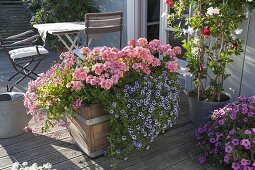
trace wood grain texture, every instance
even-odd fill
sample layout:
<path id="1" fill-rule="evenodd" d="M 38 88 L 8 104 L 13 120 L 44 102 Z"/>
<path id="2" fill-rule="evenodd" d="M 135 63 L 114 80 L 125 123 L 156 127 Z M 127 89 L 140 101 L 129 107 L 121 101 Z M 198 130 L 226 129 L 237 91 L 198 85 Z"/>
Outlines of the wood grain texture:
<path id="1" fill-rule="evenodd" d="M 53 164 L 53 167 L 59 170 L 75 170 L 84 169 L 91 170 L 112 169 L 111 164 L 111 159 L 108 157 L 102 156 L 94 158 L 90 158 L 79 149 L 71 140 L 66 129 L 57 128 L 53 131 L 61 132 L 61 136 L 56 137 L 53 132 L 47 134 L 38 134 L 38 136 L 34 136 L 30 134 L 24 134 L 12 139 L 0 140 L 0 169 L 6 170 L 10 169 L 12 162 L 19 161 L 27 161 L 31 163 L 37 162 L 39 164 L 50 162 Z M 135 152 L 128 155 L 128 161 L 121 160 L 117 161 L 118 165 L 118 169 L 134 170 L 141 169 L 151 170 L 158 169 L 183 170 L 224 170 L 221 168 L 211 166 L 213 165 L 207 164 L 202 165 L 197 162 L 198 153 L 195 148 L 196 144 L 195 142 L 194 131 L 197 126 L 190 122 L 188 113 L 184 109 L 177 120 L 177 124 L 168 130 L 163 134 L 159 135 L 151 145 L 149 150 L 143 150 L 139 152 Z"/>

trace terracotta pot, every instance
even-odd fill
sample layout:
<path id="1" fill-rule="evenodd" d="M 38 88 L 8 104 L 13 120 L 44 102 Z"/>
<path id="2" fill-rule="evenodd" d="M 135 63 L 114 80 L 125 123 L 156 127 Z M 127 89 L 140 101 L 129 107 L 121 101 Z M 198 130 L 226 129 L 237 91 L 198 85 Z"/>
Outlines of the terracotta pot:
<path id="1" fill-rule="evenodd" d="M 80 109 L 76 115 L 72 117 L 68 116 L 67 117 L 67 121 L 70 122 L 68 129 L 70 133 L 70 135 L 72 139 L 78 146 L 81 150 L 85 152 L 88 156 L 93 157 L 95 157 L 104 154 L 104 150 L 109 146 L 109 141 L 108 143 L 107 135 L 109 127 L 109 123 L 108 122 L 109 118 L 107 114 L 105 114 L 104 110 L 103 105 L 99 104 L 92 104 L 92 105 L 85 107 L 85 106 Z"/>
<path id="2" fill-rule="evenodd" d="M 200 101 L 192 97 L 191 98 L 185 90 L 184 92 L 187 96 L 188 100 L 190 117 L 192 122 L 198 125 L 204 124 L 205 123 L 210 120 L 210 117 L 213 110 L 214 112 L 214 110 L 222 107 L 229 103 L 230 100 L 230 96 L 229 98 L 229 100 L 222 102 L 210 102 Z M 229 94 L 225 93 L 226 95 L 231 96 Z"/>

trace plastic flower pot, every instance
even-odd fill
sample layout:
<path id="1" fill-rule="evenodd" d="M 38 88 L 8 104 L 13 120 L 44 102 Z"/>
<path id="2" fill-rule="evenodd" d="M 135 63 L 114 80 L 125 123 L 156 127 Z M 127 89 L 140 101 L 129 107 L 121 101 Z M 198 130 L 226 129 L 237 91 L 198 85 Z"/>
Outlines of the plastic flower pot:
<path id="1" fill-rule="evenodd" d="M 211 102 L 201 101 L 189 96 L 187 92 L 185 90 L 184 92 L 187 96 L 188 100 L 189 110 L 191 121 L 196 124 L 199 125 L 203 124 L 209 121 L 212 111 L 213 111 L 222 107 L 229 103 L 230 99 L 230 97 L 229 96 L 229 100 L 222 102 Z M 226 95 L 230 96 L 229 94 Z"/>
<path id="2" fill-rule="evenodd" d="M 1 93 L 0 96 L 0 109 L 1 107 L 0 116 L 0 138 L 8 138 L 16 136 L 22 134 L 23 132 L 24 127 L 26 127 L 29 121 L 29 117 L 27 114 L 26 109 L 24 106 L 23 101 L 24 95 L 23 93 L 15 92 L 10 92 L 6 93 Z"/>

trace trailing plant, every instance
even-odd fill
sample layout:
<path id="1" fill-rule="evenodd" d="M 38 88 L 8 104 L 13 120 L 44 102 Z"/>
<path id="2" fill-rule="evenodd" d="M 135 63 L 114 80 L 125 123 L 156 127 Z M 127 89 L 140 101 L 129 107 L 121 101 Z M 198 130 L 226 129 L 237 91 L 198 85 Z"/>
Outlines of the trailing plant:
<path id="1" fill-rule="evenodd" d="M 254 103 L 255 99 L 255 96 L 247 97 L 241 96 L 237 101 L 227 105 L 223 108 L 214 111 L 212 115 L 212 122 L 207 123 L 196 130 L 196 136 L 198 143 L 198 147 L 201 149 L 202 153 L 198 160 L 203 163 L 208 159 L 217 163 L 223 165 L 227 167 L 231 167 L 235 170 L 246 170 L 254 169 L 255 165 L 254 153 L 255 145 L 255 130 L 254 126 L 255 116 L 255 107 Z"/>
<path id="2" fill-rule="evenodd" d="M 74 55 L 69 52 L 64 53 L 60 56 L 62 60 L 62 64 L 55 63 L 47 72 L 41 74 L 37 80 L 29 82 L 28 89 L 25 95 L 24 104 L 29 110 L 30 114 L 37 118 L 45 120 L 44 132 L 54 125 L 69 126 L 65 119 L 66 114 L 73 116 L 82 105 L 87 105 L 95 103 L 103 103 L 105 108 L 106 112 L 110 114 L 110 131 L 109 136 L 110 146 L 109 155 L 115 158 L 123 158 L 130 151 L 147 147 L 159 133 L 165 130 L 173 125 L 178 115 L 179 107 L 179 84 L 176 71 L 178 70 L 177 56 L 181 53 L 181 47 L 171 47 L 169 44 L 161 45 L 159 40 L 153 40 L 149 42 L 144 38 L 130 41 L 128 46 L 121 50 L 106 47 L 100 48 L 95 48 L 91 51 L 88 47 L 81 48 L 81 52 L 84 56 L 84 61 L 78 62 Z M 164 56 L 162 60 L 156 57 L 159 55 Z"/>
<path id="3" fill-rule="evenodd" d="M 167 14 L 167 11 L 163 13 L 163 17 L 167 18 L 168 24 L 174 28 L 175 35 L 178 37 L 188 34 L 189 40 L 183 40 L 183 46 L 186 51 L 185 56 L 188 62 L 187 66 L 193 76 L 193 81 L 195 88 L 192 94 L 199 100 L 208 101 L 221 101 L 222 99 L 223 86 L 224 80 L 230 76 L 227 72 L 227 67 L 234 59 L 238 55 L 242 52 L 242 41 L 237 37 L 243 30 L 238 28 L 238 24 L 242 22 L 245 18 L 245 14 L 248 5 L 250 10 L 255 7 L 255 2 L 251 0 L 239 0 L 238 2 L 229 0 L 181 0 L 177 1 L 169 0 L 164 1 L 170 7 L 171 15 Z M 190 17 L 183 14 L 191 7 L 192 9 L 192 14 Z M 206 82 L 210 82 L 208 86 L 206 86 Z"/>

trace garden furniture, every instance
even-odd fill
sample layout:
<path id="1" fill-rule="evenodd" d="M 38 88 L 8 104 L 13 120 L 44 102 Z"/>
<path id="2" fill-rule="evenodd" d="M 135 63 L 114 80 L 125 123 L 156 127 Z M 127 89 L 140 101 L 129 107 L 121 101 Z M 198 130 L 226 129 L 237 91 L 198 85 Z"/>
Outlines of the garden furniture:
<path id="1" fill-rule="evenodd" d="M 121 49 L 122 43 L 122 39 L 123 19 L 123 12 L 106 12 L 104 13 L 89 13 L 85 14 L 85 30 L 86 40 L 85 45 L 86 47 L 90 47 L 91 42 L 93 38 L 91 37 L 95 37 L 95 35 L 108 33 L 119 32 L 120 32 L 119 47 L 119 49 Z M 84 56 L 80 53 L 80 49 L 78 48 L 72 51 L 76 54 L 75 55 L 79 57 L 79 59 L 84 60 Z"/>
<path id="2" fill-rule="evenodd" d="M 37 29 L 43 40 L 46 41 L 47 33 L 58 37 L 58 38 L 69 51 L 79 48 L 78 42 L 79 38 L 79 34 L 80 32 L 85 30 L 84 22 L 63 22 L 61 23 L 54 23 L 38 24 L 34 24 L 33 27 Z M 67 45 L 70 44 L 72 45 Z"/>
<path id="3" fill-rule="evenodd" d="M 12 65 L 16 72 L 16 73 L 11 76 L 8 80 L 7 87 L 7 91 L 12 91 L 14 87 L 16 87 L 23 91 L 27 91 L 25 89 L 18 85 L 25 79 L 28 78 L 35 80 L 38 76 L 38 75 L 35 71 L 41 62 L 41 61 L 45 59 L 45 57 L 48 53 L 48 52 L 44 47 L 43 45 L 32 45 L 37 43 L 40 37 L 41 36 L 37 34 L 32 30 L 30 30 L 23 33 L 11 36 L 6 38 L 2 38 L 0 34 L 0 45 L 4 50 L 8 56 L 9 59 Z M 31 37 L 16 41 L 17 39 L 21 39 L 25 36 L 28 36 L 27 35 L 31 36 Z M 14 81 L 14 79 L 21 75 L 23 76 L 16 81 Z M 11 42 L 14 41 L 16 42 Z"/>

